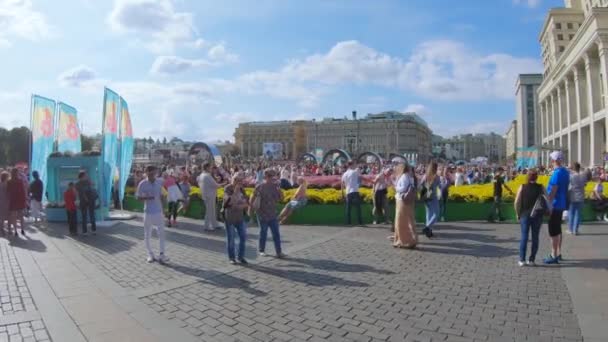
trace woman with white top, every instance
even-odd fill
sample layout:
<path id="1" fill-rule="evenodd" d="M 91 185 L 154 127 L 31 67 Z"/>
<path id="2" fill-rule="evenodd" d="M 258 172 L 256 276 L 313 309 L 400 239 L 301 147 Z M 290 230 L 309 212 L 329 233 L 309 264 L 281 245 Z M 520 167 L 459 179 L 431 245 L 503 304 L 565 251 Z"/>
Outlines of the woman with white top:
<path id="1" fill-rule="evenodd" d="M 416 188 L 413 180 L 409 174 L 409 166 L 400 163 L 395 169 L 395 177 L 397 181 L 395 186 L 396 196 L 395 230 L 393 240 L 393 246 L 397 248 L 407 248 L 411 249 L 415 248 L 418 240 L 416 231 L 415 214 L 415 209 Z"/>

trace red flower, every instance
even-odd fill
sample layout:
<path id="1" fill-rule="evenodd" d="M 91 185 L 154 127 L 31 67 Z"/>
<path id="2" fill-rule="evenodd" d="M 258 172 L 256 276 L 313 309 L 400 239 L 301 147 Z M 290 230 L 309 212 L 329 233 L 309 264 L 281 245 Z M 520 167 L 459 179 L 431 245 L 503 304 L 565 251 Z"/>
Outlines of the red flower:
<path id="1" fill-rule="evenodd" d="M 111 133 L 115 134 L 117 132 L 116 111 L 116 105 L 113 101 L 111 104 L 110 113 L 106 113 L 105 124 L 105 132 L 107 133 Z"/>
<path id="2" fill-rule="evenodd" d="M 49 109 L 44 107 L 42 117 L 40 123 L 40 128 L 42 137 L 48 137 L 52 136 L 53 132 L 53 123 L 52 116 Z"/>

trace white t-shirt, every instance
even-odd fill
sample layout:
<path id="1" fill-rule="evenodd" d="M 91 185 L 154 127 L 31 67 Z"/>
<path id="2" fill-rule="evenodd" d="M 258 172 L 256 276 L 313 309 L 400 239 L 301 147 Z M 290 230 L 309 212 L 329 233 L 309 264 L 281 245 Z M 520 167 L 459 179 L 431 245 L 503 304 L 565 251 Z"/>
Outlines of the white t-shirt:
<path id="1" fill-rule="evenodd" d="M 162 192 L 162 186 L 163 182 L 159 179 L 155 179 L 155 181 L 151 182 L 146 179 L 141 181 L 139 185 L 136 193 L 138 197 L 153 197 L 153 199 L 145 200 L 144 211 L 145 214 L 162 214 L 162 204 L 161 200 Z"/>
<path id="2" fill-rule="evenodd" d="M 210 173 L 202 173 L 198 178 L 198 182 L 201 193 L 203 198 L 215 197 L 217 194 L 217 189 L 220 187 Z"/>
<path id="3" fill-rule="evenodd" d="M 352 193 L 359 192 L 360 175 L 358 170 L 349 169 L 343 174 L 342 178 L 342 182 L 346 185 L 346 193 L 348 194 Z"/>
<path id="4" fill-rule="evenodd" d="M 464 175 L 463 173 L 458 172 L 456 173 L 455 174 L 455 186 L 460 186 L 464 185 L 465 182 Z"/>

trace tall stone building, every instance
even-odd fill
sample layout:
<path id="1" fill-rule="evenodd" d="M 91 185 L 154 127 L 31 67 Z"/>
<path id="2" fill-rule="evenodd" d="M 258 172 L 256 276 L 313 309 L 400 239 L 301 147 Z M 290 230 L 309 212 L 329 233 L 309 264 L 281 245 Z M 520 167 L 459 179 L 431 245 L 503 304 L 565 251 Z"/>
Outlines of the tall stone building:
<path id="1" fill-rule="evenodd" d="M 608 10 L 608 0 L 565 0 L 565 8 L 554 8 L 549 11 L 540 34 L 540 40 L 544 69 L 544 80 L 538 90 L 541 124 L 542 143 L 544 148 L 541 158 L 543 162 L 547 162 L 549 149 L 560 149 L 566 152 L 568 162 L 580 161 L 583 166 L 603 165 L 604 155 L 608 149 L 606 135 L 607 126 L 606 103 L 606 92 L 608 88 Z"/>
<path id="2" fill-rule="evenodd" d="M 516 153 L 518 145 L 517 146 L 518 141 L 517 136 L 518 138 L 518 124 L 517 120 L 513 120 L 508 129 L 505 135 L 506 155 L 506 160 L 513 163 L 516 159 Z"/>

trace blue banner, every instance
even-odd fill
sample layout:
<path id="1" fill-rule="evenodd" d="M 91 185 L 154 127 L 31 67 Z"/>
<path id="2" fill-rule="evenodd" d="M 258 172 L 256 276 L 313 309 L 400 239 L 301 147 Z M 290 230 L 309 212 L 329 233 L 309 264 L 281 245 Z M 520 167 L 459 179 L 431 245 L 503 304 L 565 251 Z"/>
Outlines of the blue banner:
<path id="1" fill-rule="evenodd" d="M 526 147 L 524 148 L 517 148 L 516 153 L 516 167 L 522 169 L 529 168 L 527 169 L 538 167 L 538 158 L 539 152 L 538 148 L 534 147 Z"/>
<path id="2" fill-rule="evenodd" d="M 134 144 L 134 142 L 130 114 L 127 103 L 121 96 L 120 101 L 121 114 L 120 137 L 120 155 L 119 159 L 120 163 L 119 172 L 119 197 L 122 203 L 124 196 L 127 179 L 129 178 L 132 163 Z"/>
<path id="3" fill-rule="evenodd" d="M 80 130 L 78 124 L 77 113 L 76 109 L 60 101 L 57 106 L 57 113 L 59 117 L 58 122 L 57 136 L 58 152 L 66 152 L 77 153 L 81 152 L 81 141 Z"/>
<path id="4" fill-rule="evenodd" d="M 118 128 L 117 130 L 120 101 L 119 95 L 106 87 L 104 93 L 102 132 L 102 149 L 103 171 L 103 184 L 98 185 L 98 190 L 100 193 L 100 199 L 104 207 L 109 207 L 112 196 L 112 188 L 117 168 L 118 148 Z"/>
<path id="5" fill-rule="evenodd" d="M 37 95 L 33 95 L 31 105 L 31 124 L 32 144 L 31 149 L 30 172 L 37 171 L 44 185 L 47 186 L 47 160 L 49 156 L 53 151 L 55 130 L 54 126 L 55 116 L 55 101 Z"/>

